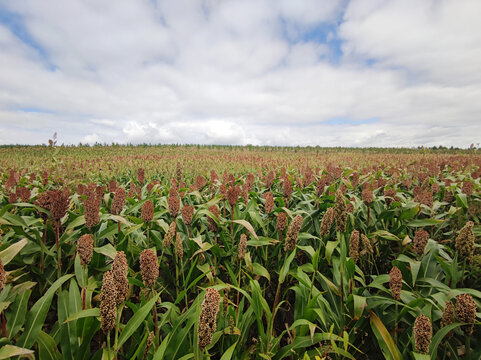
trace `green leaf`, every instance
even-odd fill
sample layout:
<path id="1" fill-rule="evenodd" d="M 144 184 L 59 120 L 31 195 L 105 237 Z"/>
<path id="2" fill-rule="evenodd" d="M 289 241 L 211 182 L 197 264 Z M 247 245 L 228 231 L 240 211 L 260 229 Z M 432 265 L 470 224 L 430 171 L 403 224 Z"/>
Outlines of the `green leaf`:
<path id="1" fill-rule="evenodd" d="M 0 258 L 4 266 L 8 264 L 23 248 L 28 243 L 28 239 L 23 239 L 11 245 L 7 248 L 0 252 Z"/>
<path id="2" fill-rule="evenodd" d="M 417 219 L 411 221 L 406 225 L 409 227 L 423 227 L 428 226 L 437 225 L 444 222 L 444 220 L 434 219 Z"/>
<path id="3" fill-rule="evenodd" d="M 326 244 L 326 246 L 325 255 L 328 262 L 331 263 L 331 261 L 332 253 L 339 243 L 338 241 L 328 241 Z"/>
<path id="4" fill-rule="evenodd" d="M 220 360 L 229 360 L 231 359 L 237 344 L 237 341 L 229 347 L 224 353 Z"/>
<path id="5" fill-rule="evenodd" d="M 96 252 L 104 255 L 111 258 L 112 259 L 114 259 L 116 255 L 116 250 L 110 243 L 101 247 L 97 247 L 93 249 Z"/>
<path id="6" fill-rule="evenodd" d="M 35 303 L 28 313 L 27 316 L 24 333 L 20 337 L 17 342 L 18 345 L 25 348 L 30 348 L 34 343 L 44 323 L 54 295 L 58 288 L 60 288 L 64 282 L 74 276 L 70 274 L 63 276 L 54 282 L 44 295 Z"/>
<path id="7" fill-rule="evenodd" d="M 172 333 L 168 333 L 166 337 L 165 337 L 160 345 L 154 355 L 153 360 L 161 360 L 164 358 L 164 354 L 166 350 L 170 340 Z"/>
<path id="8" fill-rule="evenodd" d="M 462 193 L 456 195 L 456 202 L 458 206 L 464 208 L 464 209 L 468 209 L 468 203 L 466 194 Z"/>
<path id="9" fill-rule="evenodd" d="M 117 349 L 119 349 L 132 335 L 142 323 L 149 313 L 156 302 L 160 295 L 161 294 L 157 294 L 146 304 L 139 309 L 128 322 L 122 331 L 120 335 L 118 340 Z"/>
<path id="10" fill-rule="evenodd" d="M 402 211 L 400 215 L 400 220 L 409 220 L 415 217 L 418 213 L 420 208 L 419 205 L 415 205 L 415 206 L 407 208 L 407 207 L 402 209 Z"/>
<path id="11" fill-rule="evenodd" d="M 252 239 L 247 241 L 247 245 L 250 246 L 257 246 L 274 245 L 280 242 L 278 240 L 266 237 L 260 236 L 259 235 L 258 239 Z"/>
<path id="12" fill-rule="evenodd" d="M 73 359 L 75 349 L 71 346 L 70 339 L 70 334 L 76 330 L 75 324 L 70 323 L 66 323 L 61 326 L 59 330 L 60 334 L 60 345 L 62 352 L 63 357 L 66 359 Z M 58 300 L 57 304 L 58 318 L 59 323 L 64 322 L 67 318 L 69 314 L 68 309 L 69 304 L 68 293 L 65 289 L 59 293 L 57 298 Z"/>
<path id="13" fill-rule="evenodd" d="M 257 234 L 256 234 L 254 229 L 250 223 L 245 220 L 234 220 L 233 222 L 241 225 L 245 227 L 251 234 L 255 239 L 259 239 L 258 238 Z"/>
<path id="14" fill-rule="evenodd" d="M 430 349 L 430 353 L 433 358 L 437 358 L 437 350 L 443 339 L 448 333 L 457 327 L 458 327 L 464 324 L 457 322 L 459 323 L 453 323 L 442 328 L 438 330 L 431 340 Z"/>
<path id="15" fill-rule="evenodd" d="M 401 360 L 402 357 L 390 334 L 382 322 L 376 314 L 372 310 L 370 313 L 370 321 L 371 327 L 378 341 L 378 343 L 386 359 L 393 360 Z"/>
<path id="16" fill-rule="evenodd" d="M 33 351 L 23 348 L 11 345 L 4 345 L 4 346 L 0 348 L 0 359 L 10 359 L 14 357 L 15 356 L 25 356 L 31 359 L 35 359 Z"/>
<path id="17" fill-rule="evenodd" d="M 296 251 L 296 249 L 294 249 L 284 262 L 280 271 L 279 278 L 279 282 L 281 285 L 284 281 L 286 277 L 290 267 L 290 265 L 295 255 Z"/>
<path id="18" fill-rule="evenodd" d="M 82 310 L 71 315 L 63 322 L 65 323 L 83 318 L 92 317 L 100 317 L 99 308 L 91 308 L 89 309 Z"/>
<path id="19" fill-rule="evenodd" d="M 83 226 L 85 223 L 85 216 L 83 215 L 81 215 L 77 217 L 68 224 L 65 230 L 65 233 L 67 233 L 74 229 L 76 227 Z"/>
<path id="20" fill-rule="evenodd" d="M 261 265 L 258 263 L 254 263 L 252 264 L 253 268 L 253 273 L 257 275 L 262 276 L 266 278 L 270 281 L 270 275 L 266 268 Z"/>
<path id="21" fill-rule="evenodd" d="M 385 230 L 379 230 L 374 232 L 371 234 L 382 238 L 385 239 L 393 241 L 401 241 L 401 239 L 395 235 Z"/>
<path id="22" fill-rule="evenodd" d="M 25 319 L 27 312 L 27 307 L 29 298 L 31 294 L 31 290 L 27 290 L 22 293 L 18 294 L 12 308 L 12 312 L 7 315 L 8 338 L 11 339 L 16 335 L 23 325 L 25 321 Z"/>
<path id="23" fill-rule="evenodd" d="M 75 258 L 74 265 L 74 269 L 75 275 L 77 279 L 78 284 L 83 288 L 84 287 L 86 287 L 86 281 L 83 267 L 80 262 L 80 258 L 78 254 L 77 254 Z"/>
<path id="24" fill-rule="evenodd" d="M 415 360 L 431 360 L 431 356 L 427 354 L 423 354 L 415 352 L 412 352 L 413 356 Z"/>
<path id="25" fill-rule="evenodd" d="M 409 263 L 409 267 L 411 272 L 412 280 L 413 287 L 416 283 L 418 274 L 421 266 L 421 262 L 410 258 L 405 255 L 402 254 L 398 256 L 397 261 L 405 262 Z"/>
<path id="26" fill-rule="evenodd" d="M 360 319 L 363 313 L 367 303 L 367 299 L 364 297 L 356 295 L 353 294 L 354 306 L 354 319 L 356 319 L 356 320 Z"/>
<path id="27" fill-rule="evenodd" d="M 24 227 L 28 227 L 27 223 L 25 221 L 21 216 L 7 212 L 0 218 L 0 223 L 2 223 L 6 220 L 6 225 L 10 225 Z"/>
<path id="28" fill-rule="evenodd" d="M 40 331 L 38 335 L 37 340 L 39 351 L 39 360 L 62 360 L 63 358 L 58 349 L 54 339 L 49 335 L 42 331 Z"/>

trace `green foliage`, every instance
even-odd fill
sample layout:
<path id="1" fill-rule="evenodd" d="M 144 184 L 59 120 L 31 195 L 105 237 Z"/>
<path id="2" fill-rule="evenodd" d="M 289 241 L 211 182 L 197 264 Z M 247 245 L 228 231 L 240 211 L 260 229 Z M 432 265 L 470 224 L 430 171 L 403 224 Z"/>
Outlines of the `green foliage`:
<path id="1" fill-rule="evenodd" d="M 16 356 L 45 359 L 271 359 L 369 359 L 478 358 L 481 354 L 480 334 L 481 284 L 481 246 L 479 241 L 481 212 L 480 157 L 474 154 L 429 152 L 410 150 L 237 147 L 129 146 L 61 147 L 3 148 L 0 199 L 0 258 L 6 272 L 6 283 L 0 294 L 0 360 Z M 128 267 L 126 299 L 115 306 L 115 326 L 109 333 L 102 332 L 102 281 L 119 251 L 124 251 Z M 478 309 L 473 334 L 467 335 L 460 320 L 441 328 L 444 305 L 461 294 L 471 294 Z M 203 348 L 199 346 L 200 322 L 208 287 L 218 291 L 220 303 L 210 344 Z M 416 353 L 413 324 L 421 313 L 431 319 L 433 334 L 428 355 Z M 327 228 L 323 221 L 327 210 L 336 204 L 335 192 L 340 188 L 349 210 L 345 232 L 337 231 L 335 222 Z M 159 274 L 153 286 L 146 286 L 141 269 L 141 252 L 151 248 L 158 257 Z M 53 189 L 69 190 L 68 203 L 60 219 L 54 218 L 56 210 L 38 200 Z M 455 240 L 466 222 L 473 221 L 473 258 L 463 258 Z M 78 184 L 90 185 L 98 196 L 98 221 L 89 228 L 88 195 Z M 89 234 L 93 240 L 91 261 L 84 265 L 76 249 L 81 236 Z M 394 265 L 403 274 L 400 299 L 393 299 L 389 273 Z M 292 233 L 288 229 L 297 215 L 304 217 L 292 251 L 285 252 L 285 241 Z M 128 194 L 121 212 L 112 214 L 115 193 L 111 179 Z M 425 246 L 419 251 L 415 234 L 419 229 L 428 232 Z M 153 201 L 152 220 L 146 220 L 142 212 L 147 201 Z M 353 229 L 360 232 L 359 249 L 354 249 L 350 239 Z M 190 223 L 181 213 L 187 204 L 194 209 Z M 278 215 L 285 212 L 288 224 L 281 230 L 278 226 Z M 179 201 L 179 213 L 172 210 L 171 192 Z M 273 207 L 268 213 L 265 193 L 272 193 Z M 172 223 L 176 230 L 171 243 L 165 241 Z M 228 197 L 239 186 L 234 205 Z M 138 178 L 138 168 L 145 168 L 145 179 Z M 292 193 L 285 194 L 287 182 L 292 183 Z M 28 198 L 21 198 L 21 189 L 28 189 Z M 372 191 L 372 200 L 365 198 L 365 189 Z M 239 244 L 244 234 L 248 242 Z"/>

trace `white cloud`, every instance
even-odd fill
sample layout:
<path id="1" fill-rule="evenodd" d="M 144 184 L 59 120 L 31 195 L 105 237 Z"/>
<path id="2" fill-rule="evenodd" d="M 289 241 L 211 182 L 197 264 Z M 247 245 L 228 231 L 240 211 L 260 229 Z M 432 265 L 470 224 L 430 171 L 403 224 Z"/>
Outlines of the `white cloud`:
<path id="1" fill-rule="evenodd" d="M 60 143 L 96 142 L 229 143 L 235 144 L 396 146 L 445 145 L 465 146 L 478 141 L 481 88 L 481 27 L 475 16 L 481 9 L 479 1 L 366 0 L 321 2 L 311 0 L 299 1 L 207 0 L 202 2 L 180 1 L 71 1 L 49 0 L 41 3 L 31 0 L 18 0 L 1 6 L 18 15 L 31 40 L 22 42 L 5 24 L 0 23 L 0 118 L 0 129 L 10 136 L 0 136 L 0 143 L 42 143 L 56 130 Z M 326 31 L 327 44 L 302 36 L 309 31 Z M 331 46 L 337 42 L 345 54 L 341 58 Z M 328 122 L 332 118 L 350 120 L 340 124 Z"/>
<path id="2" fill-rule="evenodd" d="M 95 134 L 90 134 L 84 137 L 81 142 L 85 144 L 85 143 L 92 144 L 96 143 L 101 141 L 100 137 L 97 134 L 93 133 Z"/>

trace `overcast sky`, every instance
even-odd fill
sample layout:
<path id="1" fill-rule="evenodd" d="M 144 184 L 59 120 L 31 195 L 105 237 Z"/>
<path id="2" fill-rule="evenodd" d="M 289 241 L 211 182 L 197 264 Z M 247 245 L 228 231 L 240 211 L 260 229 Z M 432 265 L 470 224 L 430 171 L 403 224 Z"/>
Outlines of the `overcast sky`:
<path id="1" fill-rule="evenodd" d="M 0 0 L 0 144 L 22 143 L 27 144 L 46 143 L 56 131 L 59 143 L 71 144 L 101 142 L 353 146 L 431 146 L 438 145 L 466 147 L 481 142 L 481 0 L 251 0 L 137 0 L 41 0 Z"/>

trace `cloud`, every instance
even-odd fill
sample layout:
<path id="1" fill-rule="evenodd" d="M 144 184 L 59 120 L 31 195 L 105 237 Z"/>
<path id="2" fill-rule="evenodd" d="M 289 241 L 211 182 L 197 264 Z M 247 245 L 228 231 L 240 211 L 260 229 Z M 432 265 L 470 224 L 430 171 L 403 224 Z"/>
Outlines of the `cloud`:
<path id="1" fill-rule="evenodd" d="M 90 134 L 84 137 L 81 142 L 85 144 L 85 143 L 92 144 L 96 143 L 100 141 L 100 137 L 97 134 L 93 133 L 95 134 Z"/>
<path id="2" fill-rule="evenodd" d="M 0 129 L 10 134 L 0 138 L 0 143 L 43 143 L 57 130 L 60 143 L 96 142 L 240 144 L 355 146 L 395 146 L 444 145 L 466 146 L 478 140 L 481 105 L 481 26 L 475 17 L 481 8 L 479 1 L 433 1 L 369 0 L 320 2 L 312 0 L 299 1 L 207 0 L 202 2 L 180 1 L 71 1 L 49 0 L 41 3 L 31 0 L 19 0 L 0 5 L 0 82 Z M 349 119 L 338 124 L 332 119 Z"/>

